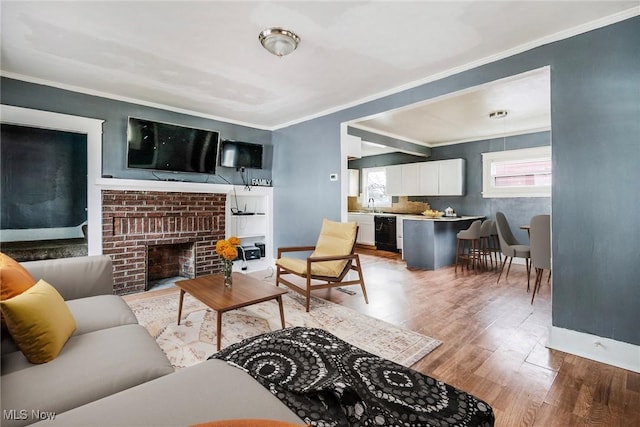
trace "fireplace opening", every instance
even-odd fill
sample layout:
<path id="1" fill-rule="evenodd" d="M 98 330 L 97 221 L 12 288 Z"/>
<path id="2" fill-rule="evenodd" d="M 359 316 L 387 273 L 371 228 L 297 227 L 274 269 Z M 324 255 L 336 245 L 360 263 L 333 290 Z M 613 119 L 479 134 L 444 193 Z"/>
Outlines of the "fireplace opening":
<path id="1" fill-rule="evenodd" d="M 147 282 L 144 290 L 157 289 L 172 286 L 178 280 L 195 277 L 194 271 L 195 247 L 194 243 L 185 243 L 181 244 L 147 245 Z"/>

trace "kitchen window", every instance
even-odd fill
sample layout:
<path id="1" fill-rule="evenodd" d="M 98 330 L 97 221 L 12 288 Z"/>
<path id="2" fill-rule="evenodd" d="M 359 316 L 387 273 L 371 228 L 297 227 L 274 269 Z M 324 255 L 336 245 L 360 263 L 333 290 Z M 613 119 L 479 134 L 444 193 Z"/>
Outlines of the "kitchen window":
<path id="1" fill-rule="evenodd" d="M 363 185 L 364 193 L 363 191 L 364 200 L 361 201 L 361 204 L 370 208 L 389 207 L 392 205 L 391 201 L 391 197 L 386 195 L 386 169 L 383 167 L 378 167 L 376 168 L 363 168 L 362 173 Z"/>
<path id="2" fill-rule="evenodd" d="M 483 198 L 504 197 L 551 197 L 552 172 L 551 159 L 551 146 L 486 153 L 482 153 L 483 165 Z"/>

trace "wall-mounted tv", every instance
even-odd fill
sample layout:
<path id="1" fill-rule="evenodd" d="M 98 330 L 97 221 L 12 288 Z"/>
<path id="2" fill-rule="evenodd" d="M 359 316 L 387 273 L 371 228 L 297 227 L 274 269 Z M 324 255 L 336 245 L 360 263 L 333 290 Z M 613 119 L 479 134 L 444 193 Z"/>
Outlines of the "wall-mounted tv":
<path id="1" fill-rule="evenodd" d="M 226 167 L 243 168 L 262 169 L 263 145 L 259 144 L 244 142 L 229 140 L 223 140 L 221 144 L 220 153 L 220 165 Z"/>
<path id="2" fill-rule="evenodd" d="M 214 174 L 217 162 L 220 137 L 219 132 L 129 117 L 127 132 L 127 168 L 146 169 L 160 171 L 183 172 Z"/>

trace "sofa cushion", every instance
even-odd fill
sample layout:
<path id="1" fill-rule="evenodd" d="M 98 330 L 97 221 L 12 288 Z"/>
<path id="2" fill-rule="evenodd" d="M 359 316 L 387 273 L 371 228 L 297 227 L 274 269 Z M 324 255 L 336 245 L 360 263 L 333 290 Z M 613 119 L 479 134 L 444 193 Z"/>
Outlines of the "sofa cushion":
<path id="1" fill-rule="evenodd" d="M 112 295 L 99 295 L 94 297 L 90 297 L 67 301 L 66 302 L 76 322 L 76 329 L 73 335 L 78 335 L 102 329 L 129 324 L 137 324 L 138 322 L 134 314 L 126 303 L 120 296 Z M 0 345 L 0 352 L 3 355 L 16 351 L 20 351 L 14 341 L 8 333 L 2 335 L 2 341 Z"/>
<path id="2" fill-rule="evenodd" d="M 56 357 L 76 328 L 75 320 L 65 302 L 56 290 L 44 280 L 40 281 L 19 295 L 0 302 L 1 309 L 11 336 L 30 363 L 47 363 Z"/>
<path id="3" fill-rule="evenodd" d="M 60 414 L 71 409 L 170 373 L 174 370 L 165 355 L 143 326 L 137 325 L 125 325 L 93 332 L 72 336 L 56 359 L 46 364 L 32 366 L 21 353 L 12 353 L 3 356 L 1 361 L 2 377 L 2 399 L 1 403 L 3 412 L 12 409 L 27 410 L 30 417 L 33 409 Z M 3 426 L 17 426 L 29 424 L 37 420 L 29 418 L 25 420 L 3 420 Z"/>
<path id="4" fill-rule="evenodd" d="M 129 324 L 137 324 L 138 322 L 136 317 L 122 297 L 114 295 L 101 295 L 90 297 L 71 300 L 66 302 L 76 321 L 77 328 L 74 335 L 78 335 L 103 329 Z"/>
<path id="5" fill-rule="evenodd" d="M 276 397 L 244 371 L 219 360 L 208 360 L 198 364 L 89 404 L 57 416 L 54 420 L 36 424 L 36 426 L 63 426 L 67 427 L 80 426 L 104 427 L 121 426 L 183 426 L 217 420 L 245 418 L 261 418 L 303 424 L 305 423 Z"/>

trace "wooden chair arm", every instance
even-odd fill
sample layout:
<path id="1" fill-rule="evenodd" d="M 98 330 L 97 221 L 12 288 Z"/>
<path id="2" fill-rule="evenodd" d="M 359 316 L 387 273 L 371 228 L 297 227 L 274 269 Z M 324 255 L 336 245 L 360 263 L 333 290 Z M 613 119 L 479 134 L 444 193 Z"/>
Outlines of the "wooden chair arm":
<path id="1" fill-rule="evenodd" d="M 315 250 L 315 246 L 294 246 L 290 247 L 282 247 L 278 248 L 277 257 L 278 259 L 281 258 L 282 253 L 289 252 L 294 252 L 311 251 Z"/>

